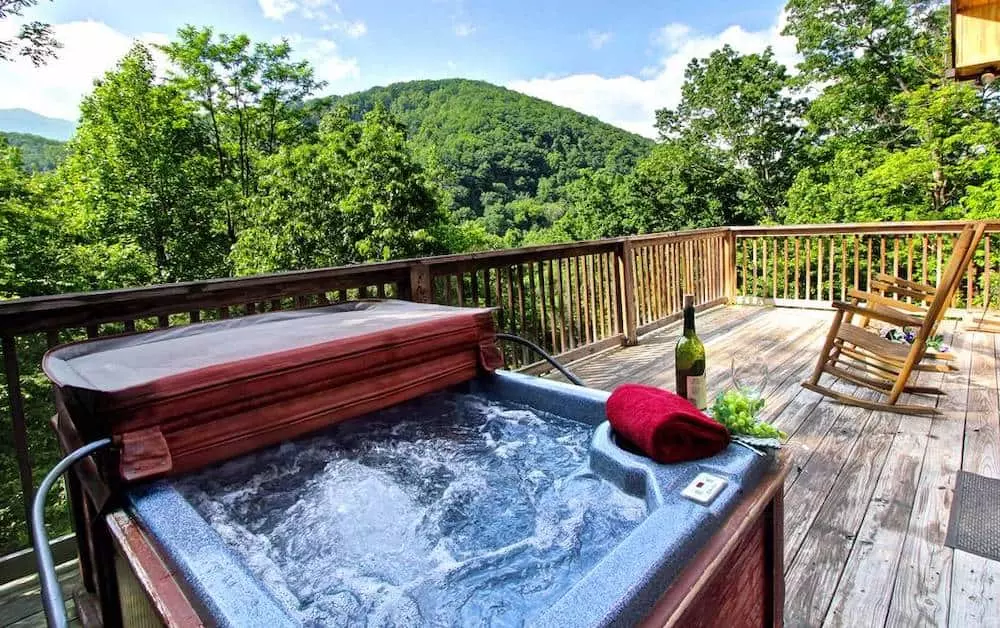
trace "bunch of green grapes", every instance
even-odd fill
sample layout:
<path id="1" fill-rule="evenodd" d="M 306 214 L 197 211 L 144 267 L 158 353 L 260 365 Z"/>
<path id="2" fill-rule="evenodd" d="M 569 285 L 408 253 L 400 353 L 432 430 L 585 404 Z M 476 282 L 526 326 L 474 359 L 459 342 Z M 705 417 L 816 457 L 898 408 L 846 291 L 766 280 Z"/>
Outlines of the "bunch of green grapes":
<path id="1" fill-rule="evenodd" d="M 727 427 L 731 434 L 745 435 L 757 438 L 775 438 L 782 439 L 786 438 L 786 434 L 768 423 L 757 419 L 757 415 L 764 406 L 764 400 L 757 395 L 750 394 L 746 391 L 738 390 L 729 390 L 717 396 L 712 411 L 712 416 L 718 421 Z"/>

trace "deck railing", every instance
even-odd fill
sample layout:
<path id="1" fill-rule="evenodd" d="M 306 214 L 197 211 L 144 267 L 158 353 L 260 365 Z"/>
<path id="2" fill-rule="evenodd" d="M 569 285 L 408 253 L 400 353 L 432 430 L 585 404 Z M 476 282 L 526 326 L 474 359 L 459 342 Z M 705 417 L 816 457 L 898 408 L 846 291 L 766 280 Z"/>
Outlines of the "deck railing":
<path id="1" fill-rule="evenodd" d="M 0 442 L 4 483 L 15 482 L 22 502 L 0 506 L 0 555 L 27 545 L 26 508 L 40 475 L 56 461 L 43 456 L 55 448 L 28 446 L 49 437 L 47 422 L 53 411 L 40 370 L 40 356 L 50 346 L 76 339 L 196 323 L 201 321 L 374 297 L 390 297 L 445 304 L 496 308 L 499 329 L 528 337 L 566 361 L 608 348 L 637 342 L 638 336 L 679 318 L 683 293 L 693 292 L 702 308 L 729 302 L 768 303 L 791 306 L 816 306 L 844 296 L 851 286 L 866 287 L 873 273 L 883 270 L 921 279 L 935 280 L 961 222 L 925 223 L 714 228 L 585 242 L 445 256 L 241 278 L 211 280 L 150 287 L 31 298 L 0 302 L 0 336 L 4 365 L 0 391 L 0 412 L 10 421 Z M 994 275 L 990 241 L 986 238 L 970 273 L 963 303 L 988 303 Z M 507 365 L 537 371 L 544 367 L 520 348 L 504 347 Z M 65 516 L 51 534 L 68 533 Z M 990 226 L 990 233 L 1000 232 L 1000 223 Z M 18 570 L 5 568 L 4 578 Z"/>
<path id="2" fill-rule="evenodd" d="M 875 274 L 884 273 L 938 286 L 952 249 L 955 237 L 965 223 L 961 221 L 928 222 L 740 227 L 731 228 L 736 240 L 736 302 L 796 307 L 826 307 L 834 300 L 844 300 L 852 287 L 868 291 Z M 956 295 L 955 307 L 979 309 L 990 307 L 1000 294 L 1000 251 L 992 241 L 1000 231 L 1000 222 L 988 222 L 986 233 Z"/>

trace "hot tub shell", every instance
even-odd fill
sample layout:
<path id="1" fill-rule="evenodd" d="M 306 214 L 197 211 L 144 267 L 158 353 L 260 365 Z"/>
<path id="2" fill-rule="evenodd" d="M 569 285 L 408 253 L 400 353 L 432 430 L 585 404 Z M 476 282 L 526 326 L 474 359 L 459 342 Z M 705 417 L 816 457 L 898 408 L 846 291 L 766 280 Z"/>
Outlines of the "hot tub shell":
<path id="1" fill-rule="evenodd" d="M 215 359 L 207 378 L 203 362 L 192 365 L 202 376 L 174 372 L 113 390 L 95 390 L 94 382 L 74 379 L 73 358 L 102 347 L 75 345 L 53 351 L 46 359 L 47 371 L 59 385 L 57 431 L 65 448 L 111 434 L 124 452 L 81 466 L 69 483 L 81 548 L 81 563 L 88 591 L 98 598 L 103 624 L 296 625 L 289 615 L 168 481 L 157 481 L 242 454 L 436 390 L 452 388 L 594 425 L 589 466 L 602 478 L 646 502 L 650 516 L 535 620 L 532 625 L 632 625 L 648 617 L 676 616 L 687 607 L 670 598 L 671 586 L 691 578 L 690 571 L 736 517 L 748 517 L 758 531 L 748 563 L 773 576 L 759 585 L 763 622 L 780 624 L 780 588 L 772 578 L 780 571 L 780 491 L 767 493 L 764 510 L 740 514 L 750 496 L 780 476 L 774 461 L 734 445 L 710 459 L 680 465 L 660 465 L 618 446 L 604 416 L 607 393 L 494 369 L 499 365 L 489 312 L 381 302 L 343 308 L 348 312 L 391 313 L 409 321 L 346 335 L 315 320 L 326 315 L 322 308 L 297 316 L 260 315 L 246 320 L 203 324 L 238 338 L 263 324 L 299 327 L 305 319 L 335 335 L 288 348 L 288 336 L 268 347 L 282 345 L 280 351 L 245 352 L 226 363 Z M 218 338 L 210 328 L 199 333 L 157 332 L 104 340 L 105 358 L 124 346 L 127 358 L 135 347 L 166 346 L 177 340 Z M 680 496 L 680 491 L 703 470 L 727 478 L 727 486 L 711 505 L 703 506 Z M 191 446 L 192 435 L 208 424 L 208 446 Z M 723 544 L 716 548 L 717 563 L 728 551 L 733 559 L 746 549 Z M 261 419 L 283 409 L 276 430 Z M 352 387 L 361 389 L 355 404 L 343 392 Z M 80 608 L 84 620 L 98 613 Z M 743 582 L 752 597 L 753 583 Z"/>

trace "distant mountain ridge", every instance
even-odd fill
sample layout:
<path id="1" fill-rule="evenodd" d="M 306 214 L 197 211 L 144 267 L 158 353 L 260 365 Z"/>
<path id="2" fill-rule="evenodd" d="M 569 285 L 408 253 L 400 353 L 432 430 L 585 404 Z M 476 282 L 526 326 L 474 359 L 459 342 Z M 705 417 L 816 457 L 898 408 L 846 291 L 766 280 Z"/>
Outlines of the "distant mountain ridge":
<path id="1" fill-rule="evenodd" d="M 585 170 L 608 168 L 621 172 L 630 171 L 637 160 L 652 150 L 653 141 L 565 107 L 486 82 L 462 79 L 408 81 L 341 96 L 318 98 L 306 104 L 316 119 L 341 103 L 352 107 L 358 116 L 382 103 L 404 124 L 418 154 L 433 155 L 434 161 L 452 173 L 456 180 L 452 188 L 456 207 L 468 207 L 476 214 L 481 214 L 486 206 L 531 196 L 544 202 L 559 199 L 567 186 Z"/>
<path id="2" fill-rule="evenodd" d="M 35 135 L 52 140 L 65 141 L 71 138 L 75 131 L 76 121 L 49 117 L 21 108 L 14 109 L 0 109 L 0 131 Z"/>

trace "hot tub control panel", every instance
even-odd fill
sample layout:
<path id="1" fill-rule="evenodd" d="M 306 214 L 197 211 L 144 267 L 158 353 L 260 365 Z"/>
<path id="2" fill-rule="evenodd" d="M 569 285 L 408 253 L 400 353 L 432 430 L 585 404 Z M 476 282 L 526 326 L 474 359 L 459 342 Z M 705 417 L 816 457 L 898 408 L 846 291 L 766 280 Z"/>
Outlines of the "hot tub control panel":
<path id="1" fill-rule="evenodd" d="M 721 477 L 707 473 L 701 473 L 682 491 L 681 495 L 698 503 L 704 505 L 709 505 L 721 492 L 727 484 L 727 480 Z"/>

